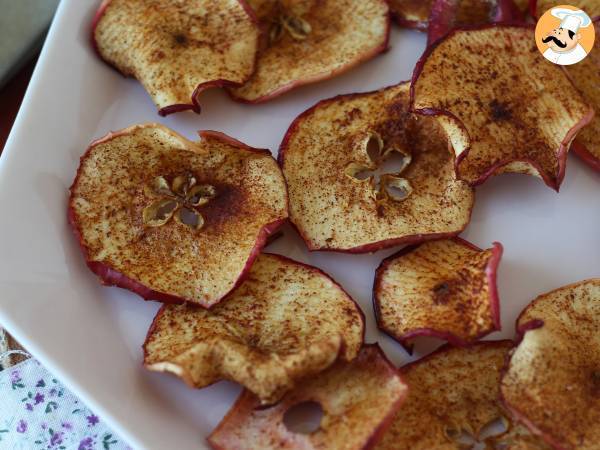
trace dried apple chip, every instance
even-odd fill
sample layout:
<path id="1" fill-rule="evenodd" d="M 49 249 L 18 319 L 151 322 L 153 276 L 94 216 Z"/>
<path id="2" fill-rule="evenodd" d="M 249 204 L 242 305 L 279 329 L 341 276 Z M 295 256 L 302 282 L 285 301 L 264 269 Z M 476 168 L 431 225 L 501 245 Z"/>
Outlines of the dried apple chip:
<path id="1" fill-rule="evenodd" d="M 353 362 L 339 361 L 322 373 L 306 380 L 294 390 L 287 393 L 280 402 L 269 408 L 262 408 L 259 400 L 250 391 L 244 391 L 226 416 L 207 439 L 216 450 L 246 449 L 250 448 L 267 450 L 279 448 L 294 449 L 340 449 L 349 450 L 370 449 L 376 444 L 389 425 L 390 421 L 406 396 L 407 388 L 395 367 L 390 363 L 377 345 L 365 345 Z M 323 416 L 318 429 L 309 434 L 296 433 L 289 430 L 284 423 L 284 414 L 294 406 L 307 402 L 317 402 L 323 410 Z"/>
<path id="2" fill-rule="evenodd" d="M 159 109 L 159 114 L 164 115 L 188 109 L 200 112 L 199 95 L 203 90 L 214 87 L 235 86 L 244 83 L 254 71 L 259 42 L 260 31 L 256 17 L 244 0 L 194 0 L 183 2 L 175 0 L 104 0 L 93 22 L 93 44 L 100 56 L 126 76 L 132 76 L 140 81 Z"/>
<path id="3" fill-rule="evenodd" d="M 388 0 L 391 14 L 394 19 L 400 26 L 422 30 L 427 30 L 429 17 L 432 4 L 434 3 L 434 0 Z"/>
<path id="4" fill-rule="evenodd" d="M 581 158 L 593 168 L 600 171 L 600 51 L 594 50 L 588 54 L 586 58 L 578 63 L 565 67 L 574 85 L 582 94 L 584 98 L 597 112 L 592 121 L 589 125 L 583 128 L 572 145 L 572 150 Z M 596 41 L 596 45 L 600 45 L 600 22 L 595 22 Z M 598 4 L 600 7 L 600 0 Z"/>
<path id="5" fill-rule="evenodd" d="M 249 0 L 255 10 L 264 29 L 265 41 L 259 53 L 256 71 L 244 85 L 230 90 L 233 97 L 241 101 L 254 103 L 267 101 L 296 87 L 330 78 L 344 72 L 386 50 L 389 36 L 389 10 L 385 0 Z"/>
<path id="6" fill-rule="evenodd" d="M 266 403 L 274 403 L 301 378 L 320 372 L 335 362 L 338 357 L 347 362 L 356 357 L 363 342 L 364 322 L 361 310 L 341 287 L 319 269 L 273 254 L 261 254 L 254 263 L 246 280 L 223 302 L 210 310 L 199 308 L 194 305 L 165 305 L 158 313 L 148 333 L 144 347 L 144 364 L 150 370 L 174 373 L 192 387 L 204 387 L 222 379 L 232 380 L 242 384 Z"/>
<path id="7" fill-rule="evenodd" d="M 513 352 L 501 382 L 501 393 L 506 406 L 517 419 L 521 421 L 534 433 L 540 436 L 555 449 L 597 450 L 600 436 L 600 279 L 591 279 L 563 287 L 539 296 L 522 312 L 517 321 L 517 332 L 523 337 L 518 346 Z"/>
<path id="8" fill-rule="evenodd" d="M 567 4 L 568 5 L 584 10 L 593 20 L 600 18 L 600 0 L 573 0 L 566 2 L 563 0 L 531 0 L 531 12 L 534 17 L 539 17 L 551 8 Z"/>
<path id="9" fill-rule="evenodd" d="M 535 45 L 533 30 L 527 26 L 492 25 L 473 29 L 455 30 L 427 50 L 415 69 L 412 87 L 412 108 L 417 113 L 435 117 L 444 129 L 456 154 L 456 169 L 459 178 L 473 185 L 481 184 L 490 176 L 505 172 L 524 173 L 541 177 L 548 186 L 558 190 L 564 176 L 568 149 L 579 130 L 591 121 L 594 113 L 571 84 L 563 70 L 541 58 Z"/>
<path id="10" fill-rule="evenodd" d="M 523 20 L 523 11 L 511 0 L 433 0 L 429 19 L 428 36 L 428 42 L 431 44 L 444 36 L 454 28 L 459 28 L 470 25 L 482 25 L 491 23 L 510 22 L 517 22 Z"/>
<path id="11" fill-rule="evenodd" d="M 468 225 L 474 198 L 473 192 L 464 182 L 456 180 L 453 154 L 448 151 L 447 140 L 435 120 L 408 113 L 409 84 L 403 84 L 364 94 L 345 95 L 322 101 L 299 116 L 291 125 L 280 147 L 279 160 L 288 184 L 290 199 L 290 217 L 310 249 L 352 252 L 368 252 L 395 245 L 457 235 Z"/>
<path id="12" fill-rule="evenodd" d="M 498 399 L 498 386 L 504 361 L 513 345 L 512 341 L 491 341 L 478 343 L 470 347 L 462 348 L 444 346 L 435 352 L 415 362 L 401 368 L 401 372 L 409 387 L 408 395 L 376 450 L 459 450 L 475 448 L 477 443 L 486 444 L 492 441 L 498 446 L 485 448 L 522 450 L 544 447 L 516 447 L 530 440 L 535 444 L 535 440 L 524 431 L 518 435 L 512 431 L 512 426 Z M 500 418 L 509 429 L 499 436 L 492 436 L 493 427 Z"/>
<path id="13" fill-rule="evenodd" d="M 502 252 L 502 246 L 496 242 L 491 249 L 482 250 L 459 238 L 449 240 L 441 240 L 424 243 L 418 246 L 408 247 L 385 259 L 376 271 L 374 287 L 374 308 L 379 328 L 397 340 L 408 350 L 412 351 L 412 341 L 419 336 L 432 336 L 444 339 L 455 345 L 469 345 L 489 333 L 500 329 L 499 303 L 496 285 L 496 273 Z"/>
<path id="14" fill-rule="evenodd" d="M 217 132 L 201 132 L 202 141 L 194 143 L 158 123 L 133 126 L 106 136 L 92 143 L 82 158 L 76 177 L 70 189 L 69 220 L 83 251 L 88 266 L 106 284 L 129 289 L 146 299 L 174 302 L 188 301 L 209 307 L 219 302 L 242 281 L 270 234 L 274 233 L 287 218 L 287 191 L 281 171 L 268 151 L 254 149 Z"/>

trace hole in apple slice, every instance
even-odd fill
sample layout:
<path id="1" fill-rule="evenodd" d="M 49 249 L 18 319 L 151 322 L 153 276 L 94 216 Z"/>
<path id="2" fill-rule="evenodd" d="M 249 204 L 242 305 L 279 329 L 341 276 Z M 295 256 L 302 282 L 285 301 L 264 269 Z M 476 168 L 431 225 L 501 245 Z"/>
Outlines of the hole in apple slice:
<path id="1" fill-rule="evenodd" d="M 394 149 L 385 151 L 387 154 L 383 162 L 379 168 L 382 174 L 399 174 L 403 172 L 408 166 L 411 162 L 411 155 L 402 152 Z"/>
<path id="2" fill-rule="evenodd" d="M 195 230 L 198 230 L 202 228 L 204 224 L 204 220 L 202 216 L 197 212 L 193 209 L 186 207 L 182 207 L 179 211 L 178 219 L 181 223 L 186 225 Z"/>
<path id="3" fill-rule="evenodd" d="M 485 425 L 479 432 L 477 437 L 465 430 L 447 429 L 446 434 L 448 438 L 466 449 L 475 450 L 485 450 L 491 448 L 486 442 L 491 438 L 504 434 L 508 429 L 507 423 L 506 419 L 498 418 Z M 493 449 L 497 449 L 501 448 L 497 445 Z"/>
<path id="4" fill-rule="evenodd" d="M 382 139 L 377 133 L 372 133 L 369 137 L 366 144 L 366 148 L 367 154 L 370 160 L 375 163 L 378 163 L 381 157 L 384 144 Z"/>
<path id="5" fill-rule="evenodd" d="M 293 433 L 308 434 L 313 433 L 319 429 L 324 414 L 323 409 L 318 402 L 310 401 L 306 401 L 296 404 L 287 410 L 284 415 L 283 422 L 287 429 Z"/>

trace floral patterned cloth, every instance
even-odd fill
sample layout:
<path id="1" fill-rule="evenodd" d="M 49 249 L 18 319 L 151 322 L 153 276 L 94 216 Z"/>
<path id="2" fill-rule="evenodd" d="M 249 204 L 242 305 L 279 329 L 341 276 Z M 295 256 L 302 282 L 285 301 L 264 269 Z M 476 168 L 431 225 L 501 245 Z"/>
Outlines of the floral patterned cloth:
<path id="1" fill-rule="evenodd" d="M 107 428 L 99 417 L 95 415 L 34 359 L 31 358 L 12 367 L 0 372 L 0 450 L 36 450 L 40 449 L 63 450 L 116 450 L 131 449 L 117 435 Z"/>

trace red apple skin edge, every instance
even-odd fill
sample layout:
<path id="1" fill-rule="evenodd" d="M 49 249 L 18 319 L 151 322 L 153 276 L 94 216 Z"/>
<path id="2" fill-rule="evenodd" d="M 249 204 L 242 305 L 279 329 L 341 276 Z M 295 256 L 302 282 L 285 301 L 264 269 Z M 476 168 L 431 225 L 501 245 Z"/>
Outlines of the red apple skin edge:
<path id="1" fill-rule="evenodd" d="M 571 150 L 581 159 L 589 166 L 596 171 L 600 172 L 600 159 L 592 154 L 585 146 L 575 141 L 571 146 Z"/>
<path id="2" fill-rule="evenodd" d="M 72 205 L 73 199 L 73 194 L 69 193 L 69 198 L 67 216 L 69 224 L 82 251 L 88 268 L 101 279 L 102 284 L 109 286 L 115 286 L 132 291 L 140 296 L 145 300 L 153 300 L 165 303 L 174 303 L 178 304 L 186 302 L 185 298 L 180 297 L 154 290 L 130 278 L 102 262 L 91 260 L 86 247 L 83 242 L 82 234 L 75 220 L 75 212 Z M 281 219 L 263 226 L 259 233 L 255 244 L 240 275 L 231 289 L 218 301 L 211 305 L 199 303 L 203 308 L 209 309 L 222 301 L 241 284 L 248 275 L 252 264 L 268 241 L 269 236 L 275 233 L 286 223 L 288 219 Z M 117 132 L 110 132 L 105 136 L 92 142 L 80 160 L 81 162 L 96 145 L 113 139 L 128 132 L 131 127 Z M 205 132 L 200 131 L 199 136 L 208 135 L 221 140 L 228 144 L 240 142 L 222 133 L 210 131 Z M 70 192 L 77 182 L 81 174 L 81 163 L 75 178 L 70 188 Z M 251 149 L 259 153 L 264 154 L 265 149 Z M 244 148 L 249 147 L 243 143 Z M 289 210 L 289 198 L 287 204 Z"/>
<path id="3" fill-rule="evenodd" d="M 292 259 L 286 256 L 269 252 L 261 252 L 264 254 L 275 257 L 284 262 L 292 263 L 303 267 L 328 279 L 348 297 L 355 304 L 361 320 L 362 326 L 362 334 L 361 341 L 364 343 L 365 336 L 366 322 L 365 314 L 360 306 L 352 296 L 345 290 L 341 284 L 340 284 L 328 274 L 316 266 L 311 266 L 302 262 Z M 145 345 L 157 325 L 158 322 L 163 313 L 164 307 L 162 307 L 157 313 L 150 326 L 143 344 L 142 345 L 145 360 L 147 356 L 147 353 L 145 349 Z M 344 343 L 340 348 L 340 355 L 342 352 Z"/>
<path id="4" fill-rule="evenodd" d="M 470 184 L 474 187 L 482 184 L 500 168 L 512 162 L 522 162 L 530 164 L 537 170 L 546 185 L 558 192 L 565 175 L 567 155 L 569 149 L 574 138 L 580 130 L 591 122 L 594 116 L 594 110 L 590 108 L 589 112 L 574 126 L 569 130 L 565 138 L 561 143 L 558 152 L 558 164 L 559 168 L 555 179 L 551 179 L 542 171 L 540 166 L 534 161 L 528 158 L 510 159 L 499 161 L 491 166 L 478 179 Z M 533 25 L 521 23 L 503 23 L 501 24 L 488 24 L 457 28 L 453 30 L 445 36 L 429 46 L 425 51 L 417 63 L 414 70 L 411 82 L 410 93 L 410 110 L 417 114 L 429 116 L 445 115 L 462 128 L 464 132 L 468 135 L 467 131 L 457 117 L 449 111 L 433 108 L 414 109 L 415 95 L 415 84 L 419 77 L 423 69 L 427 59 L 433 51 L 439 44 L 452 36 L 459 31 L 465 31 L 482 30 L 488 28 L 519 27 L 523 28 L 534 29 Z M 459 167 L 460 163 L 468 154 L 470 149 L 468 148 L 455 159 L 455 167 L 457 175 L 460 180 L 460 172 Z"/>
<path id="5" fill-rule="evenodd" d="M 432 6 L 429 19 L 428 40 L 428 45 L 432 44 L 450 32 L 453 28 L 451 23 L 454 17 L 460 2 L 453 0 L 435 0 Z M 523 22 L 524 18 L 522 13 L 512 0 L 498 0 L 496 10 L 492 22 L 497 23 L 518 23 Z"/>
<path id="6" fill-rule="evenodd" d="M 464 227 L 456 232 L 450 233 L 418 234 L 397 238 L 384 240 L 346 249 L 326 248 L 321 248 L 313 246 L 311 242 L 291 220 L 289 221 L 293 227 L 305 242 L 309 251 L 312 252 L 319 251 L 352 254 L 374 253 L 378 251 L 396 246 L 403 245 L 418 244 L 430 240 L 435 240 L 455 237 L 464 231 L 470 222 L 474 205 L 469 212 L 469 218 Z M 277 161 L 282 170 L 284 170 L 284 157 L 290 139 L 305 118 L 311 114 L 319 107 L 340 101 L 340 100 L 349 99 L 375 93 L 386 88 L 362 93 L 343 94 L 327 99 L 320 101 L 299 115 L 291 124 L 285 134 L 279 148 Z"/>
<path id="7" fill-rule="evenodd" d="M 267 102 L 289 91 L 302 86 L 312 84 L 332 78 L 342 74 L 386 51 L 389 49 L 389 43 L 391 24 L 391 16 L 389 11 L 387 15 L 385 37 L 384 42 L 380 45 L 356 60 L 335 70 L 321 73 L 305 79 L 293 81 L 261 97 L 251 100 L 244 99 L 236 96 L 229 90 L 227 91 L 231 98 L 237 102 L 249 104 L 255 104 Z"/>
<path id="8" fill-rule="evenodd" d="M 167 106 L 159 109 L 158 114 L 163 117 L 178 112 L 190 110 L 198 114 L 202 111 L 198 101 L 200 94 L 205 90 L 212 88 L 217 88 L 238 87 L 244 84 L 222 79 L 218 79 L 205 82 L 198 85 L 194 90 L 191 96 L 191 103 L 187 104 L 176 104 Z M 95 30 L 107 7 L 112 0 L 103 0 L 95 14 L 92 21 L 90 38 L 92 47 L 100 59 L 126 77 L 129 77 L 120 70 L 104 59 L 99 50 L 95 37 Z M 254 11 L 249 5 L 246 0 L 238 0 L 238 1 L 257 28 L 259 25 L 259 21 Z M 255 55 L 252 73 L 256 67 L 259 52 Z"/>
<path id="9" fill-rule="evenodd" d="M 447 341 L 451 346 L 464 347 L 469 346 L 483 337 L 492 332 L 501 330 L 500 302 L 497 287 L 497 271 L 503 252 L 503 246 L 497 242 L 492 243 L 492 255 L 486 266 L 485 271 L 487 281 L 490 291 L 490 304 L 491 312 L 494 324 L 492 328 L 483 331 L 474 337 L 472 341 L 466 341 L 451 333 L 428 328 L 419 328 L 407 333 L 401 335 L 397 335 L 391 331 L 386 329 L 381 326 L 380 315 L 380 306 L 377 300 L 376 292 L 381 281 L 381 274 L 391 261 L 398 257 L 409 253 L 417 248 L 418 244 L 405 247 L 396 253 L 384 259 L 376 270 L 375 278 L 372 291 L 372 297 L 373 309 L 377 325 L 380 330 L 398 342 L 408 353 L 412 355 L 414 345 L 410 341 L 417 337 L 432 337 Z M 481 251 L 483 250 L 458 236 L 452 239 L 457 243 L 476 251 Z"/>
<path id="10" fill-rule="evenodd" d="M 381 439 L 392 423 L 398 410 L 399 410 L 406 397 L 406 390 L 405 394 L 396 401 L 390 412 L 372 433 L 368 440 L 362 448 L 362 450 L 371 450 Z M 234 404 L 218 425 L 211 433 L 207 439 L 213 449 L 218 450 L 228 450 L 210 441 L 210 436 L 218 431 L 222 428 L 223 424 L 227 423 L 230 416 L 237 412 L 238 405 L 242 399 L 240 395 Z M 382 357 L 395 372 L 405 385 L 401 370 L 394 365 L 388 358 L 377 343 L 370 343 L 368 344 L 363 344 L 363 347 L 374 347 Z"/>

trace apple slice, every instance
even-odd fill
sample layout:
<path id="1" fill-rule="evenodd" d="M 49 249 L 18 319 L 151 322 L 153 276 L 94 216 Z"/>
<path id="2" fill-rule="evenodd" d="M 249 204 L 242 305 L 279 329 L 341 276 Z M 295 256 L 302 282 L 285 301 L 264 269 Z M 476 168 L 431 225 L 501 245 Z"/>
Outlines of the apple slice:
<path id="1" fill-rule="evenodd" d="M 456 30 L 427 50 L 415 68 L 411 90 L 412 109 L 417 113 L 435 117 L 446 132 L 456 155 L 456 168 L 459 178 L 473 185 L 479 185 L 492 175 L 507 172 L 524 173 L 541 177 L 548 186 L 558 190 L 564 176 L 568 149 L 579 130 L 591 121 L 594 113 L 571 84 L 562 69 L 540 58 L 535 44 L 533 29 L 527 26 L 491 25 L 472 29 Z"/>
<path id="2" fill-rule="evenodd" d="M 219 302 L 243 280 L 267 239 L 287 219 L 287 196 L 285 182 L 275 161 L 267 150 L 253 149 L 233 139 L 216 132 L 201 132 L 202 141 L 195 143 L 158 124 L 144 124 L 131 127 L 108 135 L 92 143 L 82 158 L 76 177 L 72 185 L 68 209 L 69 219 L 90 268 L 104 283 L 132 290 L 144 298 L 168 302 L 190 301 L 208 308 Z"/>
<path id="3" fill-rule="evenodd" d="M 387 49 L 389 34 L 389 10 L 385 0 L 290 0 L 284 1 L 266 0 L 250 0 L 251 4 L 257 13 L 263 26 L 265 39 L 258 57 L 256 72 L 243 86 L 230 89 L 233 98 L 240 101 L 255 103 L 267 101 L 296 87 L 334 77 L 371 58 Z"/>
<path id="4" fill-rule="evenodd" d="M 237 381 L 258 396 L 263 403 L 274 403 L 301 378 L 320 372 L 332 364 L 339 357 L 346 362 L 356 358 L 363 341 L 365 319 L 360 309 L 343 289 L 319 269 L 273 254 L 261 254 L 254 263 L 246 280 L 222 303 L 209 310 L 188 304 L 163 306 L 154 320 L 144 344 L 144 365 L 151 370 L 172 373 L 180 377 L 190 386 L 202 388 L 222 379 Z"/>
<path id="5" fill-rule="evenodd" d="M 498 445 L 495 449 L 516 448 L 502 446 L 506 444 L 522 443 L 529 436 L 517 437 L 498 399 L 498 389 L 502 366 L 513 344 L 512 341 L 490 341 L 477 343 L 471 347 L 459 348 L 446 345 L 429 355 L 401 368 L 401 372 L 409 387 L 408 396 L 376 450 L 456 450 L 481 447 L 473 446 L 475 440 L 486 442 L 493 439 Z M 507 433 L 491 437 L 486 436 L 488 430 L 498 419 L 502 420 L 508 429 Z"/>
<path id="6" fill-rule="evenodd" d="M 345 95 L 322 101 L 302 114 L 292 123 L 280 147 L 279 160 L 288 184 L 290 199 L 290 217 L 310 250 L 331 250 L 356 253 L 369 252 L 396 245 L 456 235 L 468 225 L 474 198 L 473 191 L 463 182 L 456 180 L 453 155 L 448 151 L 446 138 L 435 120 L 412 115 L 408 111 L 409 84 L 402 84 L 370 93 Z M 387 161 L 396 162 L 396 167 L 385 169 Z"/>
<path id="7" fill-rule="evenodd" d="M 221 450 L 248 449 L 333 449 L 355 450 L 372 448 L 381 437 L 406 395 L 407 388 L 395 367 L 390 363 L 377 345 L 366 345 L 353 362 L 340 361 L 319 375 L 307 379 L 296 389 L 287 393 L 280 402 L 269 408 L 261 408 L 260 400 L 248 391 L 244 391 L 235 404 L 208 439 L 213 448 Z M 285 413 L 295 406 L 308 402 L 317 402 L 323 410 L 323 416 L 319 428 L 310 434 L 297 433 L 288 429 L 284 421 Z"/>
<path id="8" fill-rule="evenodd" d="M 496 242 L 491 249 L 482 250 L 459 238 L 448 240 L 441 240 L 424 243 L 418 246 L 406 247 L 399 252 L 385 259 L 376 271 L 374 287 L 374 308 L 379 328 L 398 341 L 411 353 L 413 339 L 419 336 L 431 336 L 444 339 L 455 345 L 463 346 L 471 344 L 487 334 L 500 329 L 499 303 L 496 285 L 496 273 L 502 252 L 502 246 Z"/>
<path id="9" fill-rule="evenodd" d="M 592 279 L 563 287 L 538 297 L 522 312 L 517 321 L 517 332 L 523 337 L 518 346 L 513 352 L 501 382 L 501 391 L 504 402 L 513 415 L 552 446 L 557 449 L 596 450 L 600 441 L 600 339 L 600 279 Z"/>
<path id="10" fill-rule="evenodd" d="M 531 6 L 531 14 L 535 17 L 539 17 L 551 8 L 567 4 L 568 5 L 584 10 L 593 20 L 600 18 L 600 1 L 596 0 L 575 0 L 567 2 L 560 0 L 530 0 Z"/>
<path id="11" fill-rule="evenodd" d="M 413 28 L 423 31 L 427 30 L 430 11 L 434 0 L 388 0 L 391 14 L 395 21 L 402 27 Z"/>
<path id="12" fill-rule="evenodd" d="M 596 111 L 600 111 L 600 53 L 597 51 L 592 51 L 585 59 L 578 63 L 570 66 L 565 67 L 566 70 L 576 88 L 581 92 L 586 102 L 593 106 Z M 600 113 L 597 113 L 592 121 L 589 125 L 582 129 L 572 146 L 572 150 L 595 170 L 600 171 Z M 596 45 L 600 45 L 600 22 L 595 22 L 596 41 Z M 598 4 L 600 7 L 600 0 Z"/>
<path id="13" fill-rule="evenodd" d="M 469 25 L 482 25 L 491 23 L 510 22 L 517 22 L 523 20 L 523 14 L 513 0 L 433 0 L 429 19 L 428 38 L 429 45 L 433 43 L 444 36 L 453 29 L 463 27 Z"/>
<path id="14" fill-rule="evenodd" d="M 101 58 L 125 75 L 134 77 L 140 81 L 159 109 L 159 115 L 164 115 L 188 109 L 200 113 L 199 96 L 203 90 L 214 87 L 235 86 L 244 83 L 254 71 L 259 42 L 260 30 L 253 12 L 243 0 L 196 0 L 184 2 L 175 0 L 103 0 L 93 23 L 93 44 Z"/>

